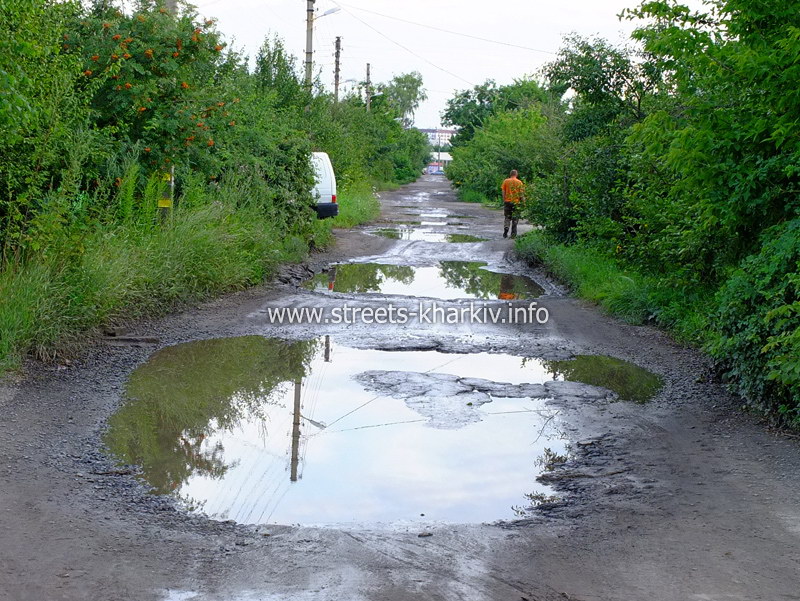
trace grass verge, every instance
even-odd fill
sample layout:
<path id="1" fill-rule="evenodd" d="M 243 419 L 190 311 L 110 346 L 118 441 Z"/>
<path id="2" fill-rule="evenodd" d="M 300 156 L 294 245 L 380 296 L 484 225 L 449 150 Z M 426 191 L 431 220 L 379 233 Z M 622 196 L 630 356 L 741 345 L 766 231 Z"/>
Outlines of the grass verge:
<path id="1" fill-rule="evenodd" d="M 342 190 L 338 197 L 339 209 L 339 215 L 331 220 L 334 228 L 350 228 L 374 220 L 380 213 L 380 202 L 375 193 L 375 189 L 369 184 L 365 182 L 363 183 L 353 184 Z"/>
<path id="2" fill-rule="evenodd" d="M 499 199 L 495 200 L 490 199 L 481 193 L 466 187 L 457 188 L 457 195 L 459 199 L 464 202 L 479 204 L 485 207 L 495 209 L 502 208 L 502 203 Z"/>
<path id="3" fill-rule="evenodd" d="M 708 316 L 713 305 L 713 291 L 703 290 L 680 290 L 651 276 L 644 275 L 620 266 L 614 259 L 591 247 L 559 244 L 542 231 L 533 231 L 517 239 L 516 248 L 521 257 L 531 263 L 542 264 L 558 279 L 566 284 L 580 297 L 596 303 L 609 312 L 632 324 L 653 323 L 667 329 L 679 340 L 699 345 L 708 342 Z"/>
<path id="4" fill-rule="evenodd" d="M 23 355 L 31 352 L 40 358 L 51 358 L 58 354 L 68 354 L 94 328 L 137 317 L 162 315 L 182 305 L 259 283 L 272 274 L 280 263 L 300 261 L 307 255 L 310 241 L 321 247 L 330 236 L 330 227 L 314 221 L 303 234 L 282 232 L 264 211 L 256 207 L 238 207 L 231 203 L 216 202 L 197 208 L 177 212 L 170 221 L 158 227 L 131 224 L 101 227 L 85 237 L 78 246 L 66 243 L 51 245 L 46 251 L 20 264 L 6 264 L 0 272 L 0 372 L 17 367 Z"/>

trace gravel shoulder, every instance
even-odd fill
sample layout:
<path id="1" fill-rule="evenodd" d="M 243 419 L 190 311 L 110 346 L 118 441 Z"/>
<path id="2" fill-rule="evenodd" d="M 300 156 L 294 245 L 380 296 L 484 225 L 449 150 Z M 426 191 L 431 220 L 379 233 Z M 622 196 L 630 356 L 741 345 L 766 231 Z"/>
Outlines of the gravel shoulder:
<path id="1" fill-rule="evenodd" d="M 748 414 L 714 381 L 708 360 L 696 351 L 679 346 L 656 329 L 626 325 L 569 296 L 557 285 L 515 259 L 511 242 L 499 238 L 499 213 L 457 201 L 445 182 L 431 177 L 384 196 L 382 221 L 408 220 L 407 199 L 427 193 L 430 206 L 464 216 L 471 229 L 494 237 L 478 245 L 453 245 L 452 258 L 498 261 L 508 270 L 533 275 L 549 291 L 542 301 L 552 315 L 547 327 L 525 330 L 499 326 L 461 330 L 413 326 L 402 330 L 357 328 L 335 334 L 362 347 L 420 347 L 454 351 L 490 350 L 551 357 L 599 353 L 630 360 L 663 376 L 666 384 L 657 398 L 647 404 L 558 398 L 573 446 L 573 457 L 547 477 L 564 498 L 517 521 L 497 524 L 442 525 L 422 539 L 416 529 L 328 529 L 285 526 L 243 526 L 186 514 L 167 499 L 150 496 L 132 473 L 109 462 L 99 441 L 108 418 L 118 406 L 127 376 L 157 348 L 195 339 L 252 334 L 301 338 L 328 332 L 316 326 L 271 326 L 261 317 L 264 306 L 312 302 L 296 283 L 331 263 L 351 260 L 424 261 L 433 247 L 381 238 L 361 229 L 337 232 L 335 247 L 302 265 L 286 267 L 273 283 L 227 296 L 156 321 L 129 324 L 133 335 L 158 339 L 158 343 L 115 343 L 100 339 L 71 365 L 27 364 L 22 373 L 0 382 L 0 533 L 0 599 L 271 600 L 532 600 L 569 599 L 588 601 L 800 599 L 800 449 L 797 438 L 776 433 Z"/>

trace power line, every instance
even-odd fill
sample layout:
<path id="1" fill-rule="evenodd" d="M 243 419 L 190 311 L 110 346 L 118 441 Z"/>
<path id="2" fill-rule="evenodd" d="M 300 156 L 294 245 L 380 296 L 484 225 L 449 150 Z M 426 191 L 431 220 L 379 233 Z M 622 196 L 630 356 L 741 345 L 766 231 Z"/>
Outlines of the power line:
<path id="1" fill-rule="evenodd" d="M 331 0 L 346 13 L 367 27 L 380 35 L 392 43 L 435 68 L 449 75 L 466 83 L 471 86 L 476 85 L 471 82 L 443 68 L 424 57 L 418 54 L 407 47 L 391 38 L 356 15 L 344 7 L 334 0 Z"/>
<path id="2" fill-rule="evenodd" d="M 422 23 L 412 21 L 397 17 L 358 7 L 342 4 L 341 7 L 347 6 L 350 8 L 382 17 L 417 26 L 453 35 L 460 36 L 486 42 L 525 50 L 553 55 L 558 54 L 550 51 L 519 45 L 456 31 L 446 29 Z M 334 2 L 338 5 L 340 3 Z"/>

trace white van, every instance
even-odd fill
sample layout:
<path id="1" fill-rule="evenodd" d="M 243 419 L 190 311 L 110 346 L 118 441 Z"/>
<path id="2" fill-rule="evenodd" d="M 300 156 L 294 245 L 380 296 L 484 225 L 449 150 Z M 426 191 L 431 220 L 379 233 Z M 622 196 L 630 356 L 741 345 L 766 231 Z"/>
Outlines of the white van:
<path id="1" fill-rule="evenodd" d="M 316 184 L 312 190 L 312 194 L 317 202 L 315 209 L 319 219 L 338 216 L 337 192 L 336 181 L 334 171 L 329 156 L 323 152 L 312 152 L 311 159 L 315 174 Z"/>

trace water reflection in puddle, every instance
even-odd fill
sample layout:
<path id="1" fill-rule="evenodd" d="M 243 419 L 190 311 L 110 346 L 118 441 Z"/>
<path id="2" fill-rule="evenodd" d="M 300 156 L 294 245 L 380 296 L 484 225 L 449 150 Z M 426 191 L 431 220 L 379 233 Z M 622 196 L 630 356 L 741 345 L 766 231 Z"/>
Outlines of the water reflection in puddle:
<path id="1" fill-rule="evenodd" d="M 464 224 L 460 222 L 435 221 L 422 221 L 418 223 L 423 226 L 434 226 L 438 227 L 451 226 L 457 227 L 460 226 L 464 226 Z"/>
<path id="2" fill-rule="evenodd" d="M 305 287 L 320 291 L 325 290 L 346 293 L 377 293 L 450 299 L 459 298 L 514 300 L 536 298 L 545 292 L 542 288 L 528 277 L 491 272 L 485 269 L 486 262 L 442 261 L 435 267 L 416 267 L 366 263 L 355 263 L 332 266 L 328 271 L 316 275 L 305 283 Z"/>
<path id="3" fill-rule="evenodd" d="M 143 476 L 156 493 L 176 495 L 189 507 L 218 519 L 232 519 L 241 523 L 324 524 L 398 522 L 481 522 L 514 517 L 515 511 L 533 493 L 551 494 L 548 488 L 535 482 L 542 456 L 566 451 L 556 411 L 531 398 L 499 398 L 504 394 L 522 394 L 525 384 L 552 380 L 543 362 L 498 354 L 448 355 L 433 351 L 397 352 L 354 349 L 332 345 L 329 340 L 287 342 L 255 336 L 194 342 L 163 349 L 132 374 L 126 389 L 126 404 L 111 418 L 105 444 L 121 461 L 142 466 Z M 458 381 L 447 373 L 507 383 L 500 385 Z M 395 372 L 408 371 L 408 388 L 397 384 L 407 376 Z M 449 419 L 440 419 L 445 408 Z"/>
<path id="4" fill-rule="evenodd" d="M 440 242 L 451 243 L 468 243 L 485 241 L 487 239 L 465 234 L 440 232 L 424 229 L 409 227 L 399 227 L 395 228 L 380 228 L 373 231 L 372 233 L 379 236 L 395 240 L 414 241 Z"/>
<path id="5" fill-rule="evenodd" d="M 568 380 L 602 387 L 616 392 L 621 400 L 625 400 L 643 403 L 653 398 L 663 386 L 663 378 L 637 365 L 617 358 L 600 355 L 580 355 L 571 360 L 545 362 L 549 371 Z"/>

